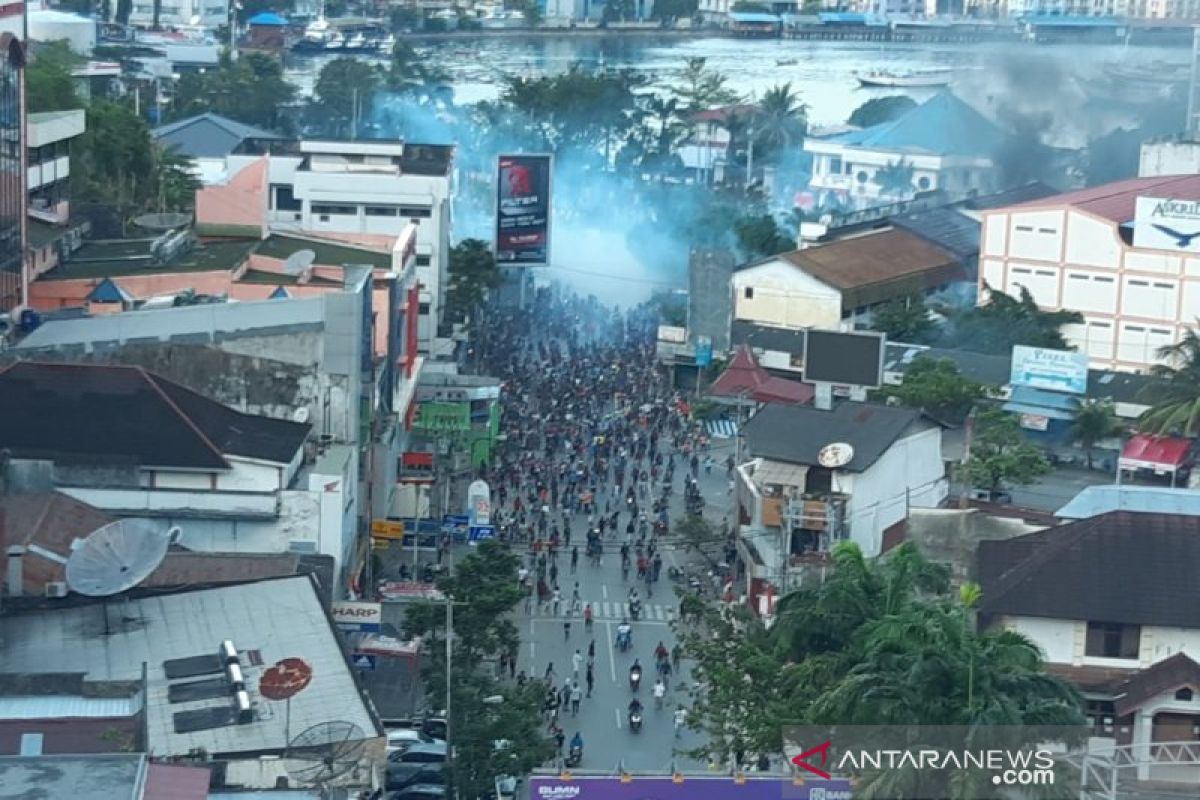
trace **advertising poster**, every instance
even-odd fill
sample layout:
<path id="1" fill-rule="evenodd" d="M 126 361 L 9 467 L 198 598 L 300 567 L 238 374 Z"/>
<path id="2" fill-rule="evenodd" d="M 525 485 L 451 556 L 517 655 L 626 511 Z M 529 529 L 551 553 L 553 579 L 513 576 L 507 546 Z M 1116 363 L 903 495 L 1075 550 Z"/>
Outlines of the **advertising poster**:
<path id="1" fill-rule="evenodd" d="M 550 191 L 551 159 L 550 155 L 512 155 L 498 157 L 498 195 L 496 229 L 496 261 L 503 265 L 548 265 L 549 255 Z"/>

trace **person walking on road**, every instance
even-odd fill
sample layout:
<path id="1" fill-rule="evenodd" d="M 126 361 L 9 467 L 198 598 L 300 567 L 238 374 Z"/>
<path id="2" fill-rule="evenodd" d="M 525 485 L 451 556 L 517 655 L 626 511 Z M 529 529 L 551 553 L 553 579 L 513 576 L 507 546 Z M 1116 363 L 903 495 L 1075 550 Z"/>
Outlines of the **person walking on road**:
<path id="1" fill-rule="evenodd" d="M 593 665 L 589 663 L 586 670 L 587 697 L 591 698 L 594 686 L 594 672 Z"/>
<path id="2" fill-rule="evenodd" d="M 573 671 L 574 676 L 578 678 L 579 673 L 583 665 L 584 658 L 582 652 L 577 648 L 572 657 Z"/>
<path id="3" fill-rule="evenodd" d="M 683 728 L 686 723 L 687 711 L 683 708 L 678 708 L 674 713 L 674 734 L 675 738 L 679 738 Z"/>
<path id="4" fill-rule="evenodd" d="M 570 700 L 572 715 L 577 717 L 582 697 L 582 690 L 577 680 L 573 685 L 570 694 Z"/>
<path id="5" fill-rule="evenodd" d="M 656 705 L 656 709 L 662 709 L 666 692 L 666 686 L 661 677 L 655 684 L 653 688 L 653 693 Z"/>
<path id="6" fill-rule="evenodd" d="M 586 631 L 591 632 L 593 625 L 593 609 L 591 603 L 588 603 L 584 608 L 583 613 Z"/>
<path id="7" fill-rule="evenodd" d="M 569 640 L 571 632 L 571 613 L 569 608 L 564 615 L 563 620 L 564 636 L 564 640 Z"/>

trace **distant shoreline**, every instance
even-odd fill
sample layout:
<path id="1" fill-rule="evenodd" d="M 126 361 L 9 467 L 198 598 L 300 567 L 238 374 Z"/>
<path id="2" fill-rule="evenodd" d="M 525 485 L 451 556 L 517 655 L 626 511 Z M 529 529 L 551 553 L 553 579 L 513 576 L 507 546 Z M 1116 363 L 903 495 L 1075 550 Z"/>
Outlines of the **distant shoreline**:
<path id="1" fill-rule="evenodd" d="M 416 32 L 403 34 L 399 37 L 407 40 L 428 39 L 440 40 L 449 39 L 509 38 L 511 39 L 565 37 L 575 38 L 632 36 L 637 37 L 689 38 L 716 37 L 724 38 L 732 34 L 720 28 L 605 28 L 587 27 L 561 28 L 548 27 L 544 28 L 505 28 L 462 31 Z"/>

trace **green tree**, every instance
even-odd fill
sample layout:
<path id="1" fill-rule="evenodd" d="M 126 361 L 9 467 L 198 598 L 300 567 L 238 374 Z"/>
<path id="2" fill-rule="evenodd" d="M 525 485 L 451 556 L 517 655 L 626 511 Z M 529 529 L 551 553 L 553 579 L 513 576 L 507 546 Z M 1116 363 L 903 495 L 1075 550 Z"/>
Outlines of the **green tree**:
<path id="1" fill-rule="evenodd" d="M 934 339 L 938 327 L 921 295 L 896 298 L 884 304 L 872 313 L 872 329 L 884 332 L 889 340 L 913 344 L 923 344 Z"/>
<path id="2" fill-rule="evenodd" d="M 807 132 L 806 106 L 792 89 L 790 82 L 775 86 L 765 92 L 753 116 L 754 138 L 759 158 L 769 160 L 800 144 Z"/>
<path id="3" fill-rule="evenodd" d="M 195 72 L 184 72 L 176 84 L 172 118 L 179 119 L 207 112 L 216 113 L 244 123 L 283 133 L 288 132 L 289 125 L 286 113 L 296 96 L 296 86 L 284 79 L 281 62 L 265 54 L 252 52 L 242 54 L 235 62 L 224 54 L 217 68 L 203 73 Z"/>
<path id="4" fill-rule="evenodd" d="M 382 82 L 378 67 L 352 57 L 339 57 L 322 66 L 314 87 L 316 106 L 313 111 L 340 135 L 355 136 L 362 121 L 371 117 L 375 95 Z"/>
<path id="5" fill-rule="evenodd" d="M 29 113 L 57 111 L 81 108 L 84 104 L 76 95 L 72 71 L 82 60 L 73 52 L 66 41 L 55 41 L 42 44 L 36 49 L 35 54 L 26 71 L 26 94 Z"/>
<path id="6" fill-rule="evenodd" d="M 731 11 L 739 13 L 771 13 L 771 9 L 768 5 L 758 2 L 752 2 L 749 0 L 739 0 L 733 4 Z"/>
<path id="7" fill-rule="evenodd" d="M 1042 311 L 1025 286 L 1020 288 L 1020 295 L 1015 298 L 985 285 L 986 303 L 964 310 L 946 310 L 951 321 L 942 338 L 953 347 L 975 352 L 1009 356 L 1013 346 L 1018 344 L 1051 349 L 1070 349 L 1061 333 L 1062 325 L 1081 323 L 1084 319 L 1080 313 L 1066 310 L 1056 311 Z"/>
<path id="8" fill-rule="evenodd" d="M 1139 399 L 1150 404 L 1150 408 L 1139 417 L 1136 424 L 1139 431 L 1153 435 L 1200 436 L 1200 338 L 1193 329 L 1187 328 L 1177 343 L 1160 348 L 1156 354 L 1163 362 L 1152 367 L 1150 373 L 1156 380 L 1142 388 Z"/>
<path id="9" fill-rule="evenodd" d="M 877 170 L 871 181 L 879 186 L 882 195 L 903 199 L 912 195 L 915 191 L 914 178 L 915 168 L 913 164 L 902 157 L 899 161 L 889 163 Z"/>
<path id="10" fill-rule="evenodd" d="M 1123 426 L 1116 416 L 1113 402 L 1101 400 L 1087 400 L 1077 411 L 1068 431 L 1070 440 L 1084 448 L 1087 467 L 1092 468 L 1094 447 L 1100 441 L 1119 436 L 1123 430 Z"/>
<path id="11" fill-rule="evenodd" d="M 541 732 L 539 710 L 541 698 L 536 680 L 523 688 L 500 683 L 484 665 L 504 654 L 514 653 L 518 645 L 517 631 L 509 615 L 524 596 L 516 577 L 520 560 L 505 545 L 489 540 L 458 562 L 452 574 L 438 580 L 438 587 L 453 604 L 453 651 L 451 683 L 450 734 L 455 753 L 450 779 L 460 797 L 480 797 L 492 789 L 496 774 L 522 775 L 549 759 L 555 750 Z M 445 659 L 446 611 L 443 603 L 427 603 L 410 605 L 407 622 L 410 632 L 425 637 L 429 644 L 428 666 L 424 675 L 429 702 L 434 709 L 445 706 L 447 672 Z"/>
<path id="12" fill-rule="evenodd" d="M 94 203 L 117 208 L 125 218 L 152 207 L 157 197 L 155 150 L 147 123 L 124 104 L 95 100 L 87 110 L 86 130 L 73 145 L 71 178 L 73 199 L 83 204 Z"/>
<path id="13" fill-rule="evenodd" d="M 398 41 L 393 48 L 384 79 L 384 85 L 390 91 L 414 96 L 422 100 L 429 100 L 447 89 L 450 83 L 450 76 L 446 71 L 432 62 L 429 57 L 420 55 L 407 41 Z"/>
<path id="14" fill-rule="evenodd" d="M 702 57 L 687 58 L 685 67 L 675 82 L 672 90 L 680 102 L 684 111 L 689 114 L 717 107 L 725 106 L 737 102 L 739 97 L 727 84 L 729 78 L 718 71 L 708 68 L 706 59 Z"/>
<path id="15" fill-rule="evenodd" d="M 195 173 L 195 162 L 189 157 L 173 149 L 168 149 L 155 145 L 155 166 L 156 201 L 153 209 L 158 212 L 179 211 L 190 211 L 194 209 L 196 191 L 200 188 L 201 184 Z"/>
<path id="16" fill-rule="evenodd" d="M 447 319 L 454 322 L 462 321 L 478 306 L 484 302 L 487 291 L 498 287 L 502 282 L 502 276 L 495 262 L 494 256 L 488 243 L 478 239 L 465 239 L 452 247 L 449 257 L 449 285 L 445 314 Z"/>
<path id="17" fill-rule="evenodd" d="M 916 102 L 906 95 L 896 95 L 869 99 L 856 109 L 847 120 L 847 124 L 862 128 L 870 127 L 894 120 L 916 107 Z"/>
<path id="18" fill-rule="evenodd" d="M 879 393 L 881 397 L 892 398 L 907 407 L 924 409 L 936 418 L 949 422 L 961 422 L 978 401 L 996 393 L 995 387 L 988 387 L 964 377 L 951 359 L 940 359 L 919 355 L 905 371 L 901 385 L 884 387 Z"/>
<path id="19" fill-rule="evenodd" d="M 617 21 L 627 21 L 633 19 L 636 14 L 636 5 L 635 0 L 609 0 L 604 5 L 602 13 L 602 21 L 606 23 Z"/>
<path id="20" fill-rule="evenodd" d="M 1052 471 L 1052 467 L 1038 448 L 1027 440 L 1020 427 L 1016 416 L 997 408 L 981 408 L 976 415 L 969 447 L 968 475 L 974 485 L 995 493 L 1008 486 L 1029 484 Z"/>
<path id="21" fill-rule="evenodd" d="M 797 249 L 794 240 L 787 236 L 775 218 L 769 214 L 740 217 L 734 223 L 734 232 L 743 255 L 749 259 L 764 258 Z"/>

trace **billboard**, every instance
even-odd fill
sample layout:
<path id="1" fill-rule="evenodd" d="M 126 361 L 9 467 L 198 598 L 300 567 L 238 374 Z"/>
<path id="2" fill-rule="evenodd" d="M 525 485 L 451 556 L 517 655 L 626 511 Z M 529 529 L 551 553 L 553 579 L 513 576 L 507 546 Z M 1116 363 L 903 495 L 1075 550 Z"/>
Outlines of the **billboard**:
<path id="1" fill-rule="evenodd" d="M 550 187 L 551 173 L 551 155 L 505 155 L 498 158 L 497 208 L 495 250 L 497 263 L 512 265 L 547 265 L 549 260 Z"/>
<path id="2" fill-rule="evenodd" d="M 1084 353 L 1016 345 L 1012 352 L 1010 378 L 1010 386 L 1024 386 L 1083 395 L 1087 392 L 1089 357 Z"/>
<path id="3" fill-rule="evenodd" d="M 1184 252 L 1200 253 L 1200 202 L 1192 200 L 1175 200 L 1167 198 L 1137 197 L 1136 201 L 1133 236 L 1133 246 L 1141 248 L 1163 249 Z"/>
<path id="4" fill-rule="evenodd" d="M 339 629 L 346 631 L 371 632 L 379 632 L 382 621 L 382 607 L 380 603 L 372 602 L 339 602 L 332 603 L 331 613 L 335 624 Z"/>
<path id="5" fill-rule="evenodd" d="M 844 332 L 810 329 L 806 331 L 803 373 L 803 381 L 811 383 L 824 383 L 857 387 L 878 388 L 882 383 L 885 337 L 881 332 Z"/>
<path id="6" fill-rule="evenodd" d="M 764 778 L 748 777 L 740 784 L 730 777 L 700 777 L 686 776 L 677 784 L 668 776 L 636 776 L 624 783 L 620 777 L 573 777 L 569 780 L 553 777 L 531 776 L 530 781 L 530 800 L 851 800 L 851 789 L 848 780 L 836 778 L 825 780 L 811 779 L 797 786 L 791 778 Z"/>

